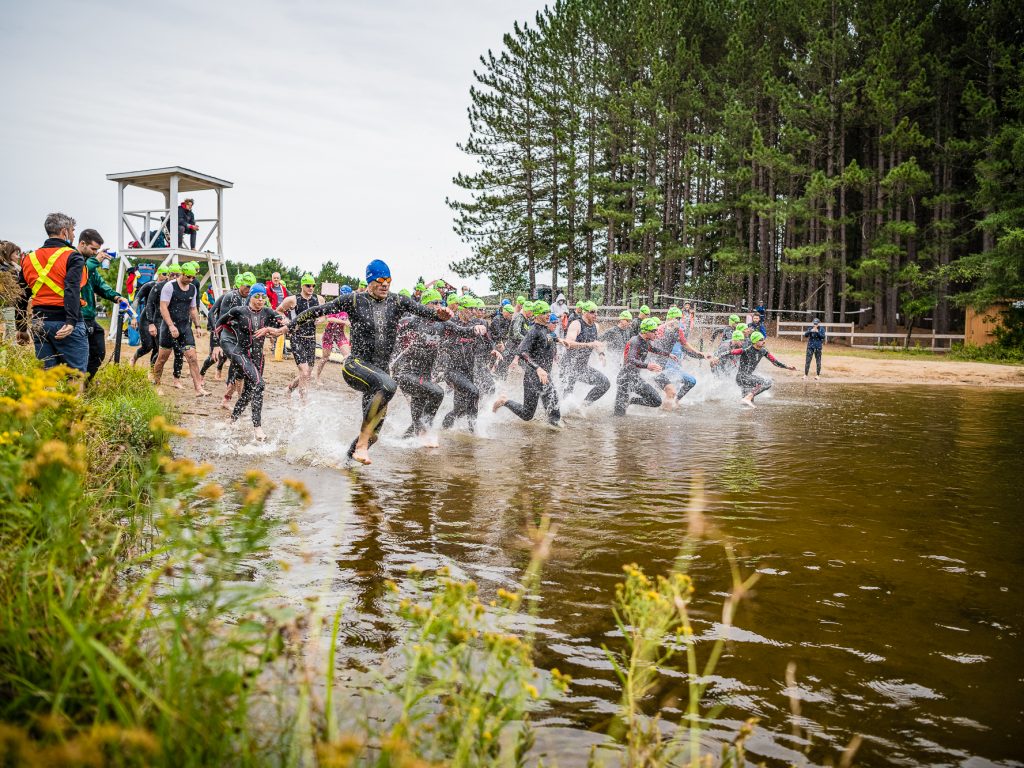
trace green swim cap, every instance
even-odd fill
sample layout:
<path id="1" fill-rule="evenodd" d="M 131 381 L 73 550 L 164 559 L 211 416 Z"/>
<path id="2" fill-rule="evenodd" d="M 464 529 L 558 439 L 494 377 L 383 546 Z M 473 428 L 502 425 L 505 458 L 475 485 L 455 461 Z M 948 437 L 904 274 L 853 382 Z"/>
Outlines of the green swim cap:
<path id="1" fill-rule="evenodd" d="M 459 297 L 456 295 L 450 295 L 447 300 L 447 306 L 450 308 L 459 307 Z"/>
<path id="2" fill-rule="evenodd" d="M 660 324 L 658 320 L 652 317 L 653 318 L 648 318 L 642 321 L 640 327 L 640 331 L 643 333 L 656 331 Z"/>
<path id="3" fill-rule="evenodd" d="M 650 314 L 651 312 L 650 308 L 646 305 L 642 305 L 638 311 L 642 314 Z"/>
<path id="4" fill-rule="evenodd" d="M 680 318 L 683 316 L 682 310 L 677 307 L 678 306 L 673 306 L 668 310 L 667 315 L 668 320 Z"/>
<path id="5" fill-rule="evenodd" d="M 199 270 L 199 265 L 195 262 L 188 262 L 180 265 L 180 273 L 187 276 L 196 276 Z"/>
<path id="6" fill-rule="evenodd" d="M 243 278 L 243 273 L 237 273 L 233 284 L 235 288 L 241 287 Z"/>
<path id="7" fill-rule="evenodd" d="M 300 281 L 300 285 L 316 285 L 316 280 L 312 274 L 306 273 L 308 274 L 303 275 Z"/>
<path id="8" fill-rule="evenodd" d="M 731 340 L 734 341 L 744 341 L 745 337 L 742 331 L 737 330 L 733 332 Z"/>
<path id="9" fill-rule="evenodd" d="M 522 312 L 528 312 L 533 313 L 534 301 L 525 301 L 522 306 Z"/>
<path id="10" fill-rule="evenodd" d="M 735 325 L 736 324 L 740 322 L 740 319 L 738 315 L 734 314 L 732 314 L 729 318 L 729 324 Z"/>
<path id="11" fill-rule="evenodd" d="M 748 327 L 746 323 L 739 323 L 735 326 L 735 330 L 738 331 L 742 332 L 743 331 Z"/>
<path id="12" fill-rule="evenodd" d="M 619 319 L 624 320 L 632 320 L 633 318 L 632 313 L 628 310 L 623 310 L 619 315 Z"/>
<path id="13" fill-rule="evenodd" d="M 410 297 L 411 297 L 411 292 L 409 289 L 403 288 L 398 291 L 398 294 L 403 296 Z"/>
<path id="14" fill-rule="evenodd" d="M 254 286 L 258 281 L 254 273 L 248 271 L 242 274 L 242 285 Z"/>
<path id="15" fill-rule="evenodd" d="M 589 300 L 580 303 L 579 308 L 584 312 L 597 312 L 597 306 L 595 302 Z"/>
<path id="16" fill-rule="evenodd" d="M 441 295 L 439 291 L 432 289 L 424 292 L 421 297 L 421 304 L 437 303 L 441 302 Z"/>
<path id="17" fill-rule="evenodd" d="M 422 291 L 426 290 L 426 285 L 422 282 L 418 282 L 415 287 L 415 290 Z"/>
<path id="18" fill-rule="evenodd" d="M 764 336 L 761 332 L 757 331 L 751 334 L 750 339 L 751 343 L 755 344 L 760 341 L 764 340 Z"/>
<path id="19" fill-rule="evenodd" d="M 546 302 L 542 300 L 534 301 L 531 309 L 535 315 L 546 315 L 550 313 L 550 305 Z"/>
<path id="20" fill-rule="evenodd" d="M 511 314 L 515 312 L 515 307 L 511 304 L 502 305 L 502 311 Z"/>
<path id="21" fill-rule="evenodd" d="M 522 305 L 528 302 L 527 301 L 525 297 L 520 295 L 521 296 L 517 296 L 516 300 L 516 304 L 521 305 Z"/>
<path id="22" fill-rule="evenodd" d="M 158 275 L 164 275 L 169 273 L 169 269 L 166 265 L 162 265 L 157 268 L 156 273 Z"/>
<path id="23" fill-rule="evenodd" d="M 360 279 L 359 282 L 359 286 L 360 288 L 364 288 L 368 287 L 368 282 L 364 279 Z"/>

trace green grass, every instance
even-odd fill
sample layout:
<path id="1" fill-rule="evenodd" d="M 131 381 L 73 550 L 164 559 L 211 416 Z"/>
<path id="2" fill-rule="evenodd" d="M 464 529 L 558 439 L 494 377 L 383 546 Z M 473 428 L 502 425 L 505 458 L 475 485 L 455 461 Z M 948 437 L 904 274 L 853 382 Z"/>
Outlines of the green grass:
<path id="1" fill-rule="evenodd" d="M 452 579 L 446 572 L 410 573 L 388 600 L 401 665 L 356 699 L 333 680 L 343 613 L 324 618 L 313 600 L 297 608 L 281 607 L 266 585 L 238 578 L 238 573 L 266 554 L 279 524 L 266 504 L 278 490 L 263 473 L 251 469 L 231 489 L 206 481 L 211 468 L 170 454 L 169 437 L 181 431 L 140 370 L 107 365 L 81 397 L 77 375 L 61 367 L 45 373 L 27 350 L 0 343 L 0 765 L 179 766 L 518 766 L 528 762 L 532 744 L 531 711 L 570 688 L 569 676 L 534 666 L 534 635 L 527 629 L 536 610 L 541 569 L 553 538 L 546 522 L 530 532 L 535 552 L 518 588 L 483 600 L 474 583 Z M 613 610 L 623 640 L 607 651 L 621 683 L 622 707 L 604 746 L 625 766 L 693 765 L 701 756 L 702 724 L 716 712 L 702 712 L 706 684 L 723 650 L 721 640 L 699 661 L 687 610 L 693 586 L 682 568 L 689 559 L 683 556 L 666 576 L 652 579 L 630 565 Z M 655 682 L 668 669 L 691 680 L 686 714 L 667 738 L 658 725 Z M 752 582 L 742 577 L 727 547 L 734 586 L 724 613 L 729 624 Z M 752 723 L 743 727 L 717 758 L 722 765 L 740 765 Z M 711 531 L 697 504 L 691 511 L 689 546 Z M 307 502 L 302 484 L 285 480 L 286 491 Z M 319 642 L 328 629 L 331 638 L 324 653 Z"/>

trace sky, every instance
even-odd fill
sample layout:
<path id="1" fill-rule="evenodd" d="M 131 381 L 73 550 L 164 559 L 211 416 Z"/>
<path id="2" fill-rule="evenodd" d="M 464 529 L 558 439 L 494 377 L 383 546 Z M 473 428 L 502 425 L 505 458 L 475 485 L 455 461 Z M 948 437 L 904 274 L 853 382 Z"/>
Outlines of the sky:
<path id="1" fill-rule="evenodd" d="M 27 249 L 43 243 L 43 220 L 52 210 L 71 214 L 81 228 L 96 228 L 112 247 L 117 245 L 116 185 L 105 174 L 179 165 L 235 183 L 225 194 L 224 251 L 227 258 L 253 263 L 271 257 L 315 271 L 327 259 L 341 263 L 343 272 L 362 275 L 367 262 L 378 257 L 390 263 L 395 287 L 411 286 L 417 277 L 441 277 L 485 291 L 488 281 L 456 278 L 447 265 L 470 252 L 454 232 L 445 199 L 460 192 L 450 181 L 457 172 L 473 170 L 473 162 L 456 147 L 468 137 L 469 91 L 481 54 L 498 49 L 514 22 L 532 19 L 544 0 L 387 0 L 381 3 L 320 0 L 176 3 L 38 0 L 5 5 L 3 21 L 7 67 L 2 90 L 5 118 L 0 124 L 3 182 L 0 236 Z M 161 196 L 140 191 L 126 199 L 126 208 L 160 207 Z M 196 218 L 214 215 L 212 192 L 196 194 Z"/>

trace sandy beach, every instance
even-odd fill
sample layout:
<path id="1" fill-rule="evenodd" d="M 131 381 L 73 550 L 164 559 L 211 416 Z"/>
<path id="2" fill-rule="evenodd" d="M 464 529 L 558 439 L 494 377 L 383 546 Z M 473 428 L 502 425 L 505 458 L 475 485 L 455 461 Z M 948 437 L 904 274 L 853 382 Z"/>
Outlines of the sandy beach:
<path id="1" fill-rule="evenodd" d="M 821 382 L 938 385 L 961 385 L 995 387 L 1024 387 L 1024 366 L 949 360 L 939 354 L 908 358 L 896 357 L 894 353 L 854 349 L 836 344 L 829 344 L 823 352 Z M 801 378 L 806 346 L 802 341 L 769 337 L 768 348 L 784 362 L 797 366 L 798 372 L 787 372 L 773 369 L 769 372 L 777 382 Z"/>

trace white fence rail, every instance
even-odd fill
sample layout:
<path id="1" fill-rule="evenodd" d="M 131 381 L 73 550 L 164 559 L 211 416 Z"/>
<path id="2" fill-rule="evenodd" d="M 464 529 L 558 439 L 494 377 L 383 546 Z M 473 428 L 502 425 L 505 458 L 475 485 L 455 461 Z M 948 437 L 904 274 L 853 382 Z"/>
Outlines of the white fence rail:
<path id="1" fill-rule="evenodd" d="M 850 347 L 872 349 L 903 348 L 906 341 L 906 333 L 896 333 L 856 331 L 854 323 L 821 323 L 829 337 L 847 339 Z M 963 343 L 966 337 L 962 334 L 938 334 L 933 332 L 929 334 L 915 333 L 910 338 L 910 348 L 930 349 L 933 352 L 948 352 L 954 342 Z M 801 336 L 809 325 L 805 322 L 778 321 L 778 336 Z"/>
<path id="2" fill-rule="evenodd" d="M 824 328 L 828 337 L 837 338 L 852 338 L 855 334 L 855 323 L 821 323 L 820 326 Z M 777 336 L 802 336 L 803 334 L 811 324 L 806 321 L 777 321 Z"/>

